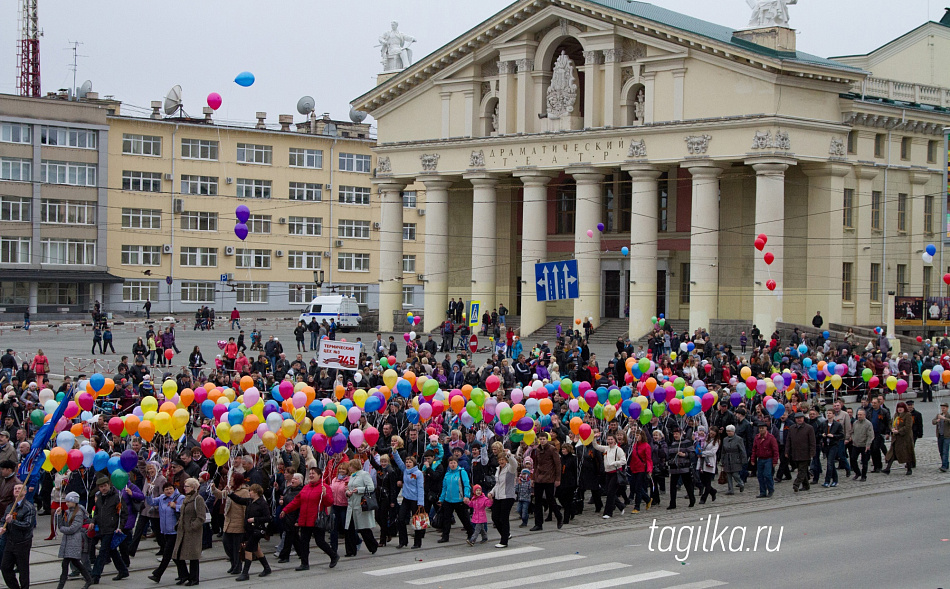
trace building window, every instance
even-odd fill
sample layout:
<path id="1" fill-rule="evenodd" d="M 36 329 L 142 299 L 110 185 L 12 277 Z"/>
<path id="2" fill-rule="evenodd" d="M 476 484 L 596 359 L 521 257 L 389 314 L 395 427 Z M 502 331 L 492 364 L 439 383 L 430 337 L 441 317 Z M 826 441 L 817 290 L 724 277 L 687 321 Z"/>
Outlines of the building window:
<path id="1" fill-rule="evenodd" d="M 878 263 L 872 263 L 870 270 L 870 301 L 874 303 L 880 303 L 881 301 L 880 287 L 881 283 L 881 275 L 880 270 L 882 266 Z"/>
<path id="2" fill-rule="evenodd" d="M 218 161 L 218 141 L 210 140 L 188 139 L 182 139 L 181 151 L 183 159 L 194 159 L 212 161 Z"/>
<path id="3" fill-rule="evenodd" d="M 46 306 L 59 305 L 73 305 L 78 303 L 79 295 L 79 285 L 75 283 L 38 283 L 38 304 Z"/>
<path id="4" fill-rule="evenodd" d="M 72 162 L 46 161 L 41 161 L 41 182 L 52 184 L 61 184 L 66 185 L 96 187 L 97 166 L 93 164 L 88 164 Z"/>
<path id="5" fill-rule="evenodd" d="M 907 264 L 897 264 L 897 285 L 896 296 L 906 296 L 907 288 Z"/>
<path id="6" fill-rule="evenodd" d="M 370 221 L 363 221 L 340 219 L 338 222 L 338 232 L 337 234 L 339 238 L 369 239 L 370 235 Z"/>
<path id="7" fill-rule="evenodd" d="M 159 282 L 128 280 L 124 282 L 122 289 L 123 302 L 144 302 L 150 300 L 157 300 L 159 296 Z"/>
<path id="8" fill-rule="evenodd" d="M 218 177 L 190 175 L 182 175 L 181 180 L 181 193 L 188 195 L 218 195 Z"/>
<path id="9" fill-rule="evenodd" d="M 295 270 L 321 270 L 322 262 L 321 252 L 317 251 L 304 251 L 292 250 L 288 252 L 288 269 Z"/>
<path id="10" fill-rule="evenodd" d="M 323 154 L 322 150 L 295 148 L 290 148 L 289 153 L 289 165 L 292 167 L 298 167 L 314 169 L 322 169 L 322 164 Z"/>
<path id="11" fill-rule="evenodd" d="M 340 171 L 367 173 L 371 173 L 371 156 L 367 155 L 356 154 L 340 153 L 339 158 L 339 167 Z"/>
<path id="12" fill-rule="evenodd" d="M 237 178 L 237 196 L 243 198 L 247 198 L 270 199 L 272 190 L 272 181 L 255 179 Z"/>
<path id="13" fill-rule="evenodd" d="M 620 215 L 618 224 L 620 233 L 626 233 L 631 231 L 632 197 L 632 182 L 627 174 L 627 179 L 623 179 L 618 183 L 619 205 Z"/>
<path id="14" fill-rule="evenodd" d="M 315 183 L 289 182 L 289 196 L 290 200 L 303 201 L 318 202 L 322 201 L 322 185 Z"/>
<path id="15" fill-rule="evenodd" d="M 933 274 L 933 266 L 923 266 L 923 273 L 922 296 L 925 299 L 931 297 Z"/>
<path id="16" fill-rule="evenodd" d="M 32 143 L 32 126 L 27 124 L 11 123 L 0 123 L 0 142 L 30 144 Z"/>
<path id="17" fill-rule="evenodd" d="M 271 234 L 272 217 L 269 215 L 251 215 L 248 220 L 247 224 L 250 234 Z"/>
<path id="18" fill-rule="evenodd" d="M 414 241 L 416 238 L 416 223 L 403 223 L 403 241 Z"/>
<path id="19" fill-rule="evenodd" d="M 843 206 L 842 210 L 843 214 L 843 227 L 847 229 L 853 229 L 854 209 L 854 189 L 844 189 L 843 198 Z"/>
<path id="20" fill-rule="evenodd" d="M 314 217 L 307 217 L 291 216 L 288 220 L 289 235 L 297 235 L 318 236 L 322 236 L 322 218 Z"/>
<path id="21" fill-rule="evenodd" d="M 123 208 L 121 224 L 122 228 L 131 229 L 136 229 L 157 230 L 161 228 L 161 210 L 151 209 Z"/>
<path id="22" fill-rule="evenodd" d="M 690 263 L 680 263 L 680 304 L 690 304 L 690 299 L 691 286 L 690 281 Z"/>
<path id="23" fill-rule="evenodd" d="M 269 284 L 253 283 L 238 283 L 235 288 L 236 292 L 236 299 L 237 303 L 267 303 L 269 296 Z"/>
<path id="24" fill-rule="evenodd" d="M 897 230 L 900 232 L 906 232 L 907 228 L 907 194 L 899 193 L 898 195 Z"/>
<path id="25" fill-rule="evenodd" d="M 844 262 L 842 265 L 842 301 L 849 302 L 853 301 L 852 294 L 852 277 L 853 263 L 849 262 Z"/>
<path id="26" fill-rule="evenodd" d="M 875 157 L 880 158 L 884 158 L 886 149 L 886 134 L 876 134 L 874 141 L 874 153 Z"/>
<path id="27" fill-rule="evenodd" d="M 27 222 L 31 220 L 31 199 L 26 197 L 4 196 L 0 198 L 0 221 L 11 222 Z"/>
<path id="28" fill-rule="evenodd" d="M 68 265 L 96 265 L 96 241 L 92 240 L 62 239 L 54 239 L 49 238 L 41 240 L 41 264 Z"/>
<path id="29" fill-rule="evenodd" d="M 0 282 L 0 304 L 5 305 L 25 305 L 29 304 L 29 283 L 25 282 Z"/>
<path id="30" fill-rule="evenodd" d="M 185 267 L 217 267 L 217 248 L 203 247 L 182 247 L 180 251 L 180 266 Z"/>
<path id="31" fill-rule="evenodd" d="M 181 229 L 192 231 L 217 231 L 218 219 L 218 213 L 201 211 L 184 211 L 181 216 Z"/>
<path id="32" fill-rule="evenodd" d="M 41 223 L 54 224 L 85 225 L 95 225 L 97 206 L 96 202 L 78 201 L 65 201 L 42 199 L 41 204 Z"/>
<path id="33" fill-rule="evenodd" d="M 338 271 L 363 272 L 369 272 L 370 269 L 369 264 L 370 255 L 366 253 L 360 253 L 340 252 L 338 255 Z"/>
<path id="34" fill-rule="evenodd" d="M 413 209 L 417 207 L 417 191 L 402 191 L 403 205 L 404 208 L 413 208 Z"/>
<path id="35" fill-rule="evenodd" d="M 216 284 L 212 282 L 182 281 L 180 287 L 181 301 L 185 303 L 214 303 L 216 296 Z"/>
<path id="36" fill-rule="evenodd" d="M 161 246 L 121 245 L 121 265 L 157 266 L 161 265 Z"/>
<path id="37" fill-rule="evenodd" d="M 658 223 L 658 232 L 664 232 L 668 231 L 669 196 L 667 183 L 658 184 L 659 196 Z"/>
<path id="38" fill-rule="evenodd" d="M 28 159 L 14 158 L 0 158 L 0 180 L 17 181 L 28 182 L 32 180 L 32 161 Z"/>
<path id="39" fill-rule="evenodd" d="M 152 136 L 129 134 L 123 134 L 123 154 L 132 155 L 139 155 L 161 157 L 161 149 L 162 139 L 158 136 Z"/>
<path id="40" fill-rule="evenodd" d="M 934 198 L 931 194 L 924 197 L 924 212 L 923 225 L 925 234 L 930 235 L 934 234 Z"/>
<path id="41" fill-rule="evenodd" d="M 901 140 L 901 160 L 910 160 L 912 152 L 912 137 L 903 137 Z"/>
<path id="42" fill-rule="evenodd" d="M 413 307 L 415 304 L 415 289 L 410 286 L 402 288 L 402 305 L 405 307 Z"/>
<path id="43" fill-rule="evenodd" d="M 339 202 L 344 204 L 361 205 L 370 205 L 370 188 L 349 186 L 340 186 L 339 191 Z"/>
<path id="44" fill-rule="evenodd" d="M 574 234 L 575 230 L 576 198 L 576 184 L 571 180 L 566 179 L 557 187 L 556 198 L 556 219 L 557 223 L 556 234 L 569 235 Z"/>
<path id="45" fill-rule="evenodd" d="M 267 145 L 248 144 L 244 143 L 237 143 L 237 161 L 241 163 L 247 163 L 269 165 L 272 163 L 272 147 Z"/>
<path id="46" fill-rule="evenodd" d="M 940 142 L 933 140 L 928 141 L 927 156 L 927 163 L 936 163 L 940 147 Z"/>
<path id="47" fill-rule="evenodd" d="M 356 303 L 362 305 L 367 304 L 368 292 L 368 286 L 350 285 L 342 285 L 337 288 L 338 293 L 343 296 L 348 296 L 354 298 Z"/>
<path id="48" fill-rule="evenodd" d="M 856 154 L 858 150 L 858 132 L 853 130 L 848 133 L 847 142 L 847 154 Z"/>
<path id="49" fill-rule="evenodd" d="M 53 127 L 41 127 L 41 145 L 83 149 L 97 149 L 97 132 L 93 130 Z"/>
<path id="50" fill-rule="evenodd" d="M 402 262 L 402 269 L 403 273 L 416 273 L 416 255 L 403 255 Z"/>
<path id="51" fill-rule="evenodd" d="M 871 228 L 875 230 L 881 230 L 881 218 L 882 192 L 878 191 L 872 191 L 871 200 Z"/>
<path id="52" fill-rule="evenodd" d="M 251 249 L 239 248 L 235 250 L 236 268 L 241 269 L 271 269 L 271 254 L 272 250 L 258 249 Z"/>
<path id="53" fill-rule="evenodd" d="M 288 290 L 288 302 L 292 304 L 297 304 L 308 303 L 318 296 L 319 288 L 314 284 L 290 284 Z"/>
<path id="54" fill-rule="evenodd" d="M 0 263 L 26 264 L 30 263 L 31 249 L 31 239 L 28 237 L 0 237 Z"/>
<path id="55" fill-rule="evenodd" d="M 123 171 L 122 176 L 122 189 L 129 191 L 156 192 L 161 192 L 162 188 L 162 174 L 157 172 Z"/>
<path id="56" fill-rule="evenodd" d="M 601 215 L 603 221 L 605 233 L 612 233 L 615 229 L 615 209 L 616 205 L 615 190 L 615 181 L 613 175 L 608 175 L 604 177 L 603 188 L 603 205 Z"/>

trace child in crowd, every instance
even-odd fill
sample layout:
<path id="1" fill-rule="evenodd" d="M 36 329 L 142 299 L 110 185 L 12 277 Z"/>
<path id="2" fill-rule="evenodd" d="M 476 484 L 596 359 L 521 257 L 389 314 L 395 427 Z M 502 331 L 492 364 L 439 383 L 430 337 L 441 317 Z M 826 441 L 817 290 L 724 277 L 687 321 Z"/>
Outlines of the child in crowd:
<path id="1" fill-rule="evenodd" d="M 519 527 L 527 527 L 530 511 L 530 506 L 533 490 L 533 482 L 530 469 L 526 467 L 522 469 L 515 486 L 515 492 L 517 500 L 517 512 L 521 518 L 522 522 Z M 525 463 L 527 467 L 528 462 L 526 459 Z"/>
<path id="2" fill-rule="evenodd" d="M 481 485 L 475 484 L 472 489 L 473 497 L 467 501 L 469 506 L 473 511 L 471 519 L 473 527 L 473 532 L 467 542 L 469 546 L 473 546 L 479 533 L 481 534 L 481 539 L 480 543 L 486 543 L 488 539 L 487 531 L 488 527 L 486 509 L 492 506 L 493 500 L 489 497 L 483 494 Z"/>

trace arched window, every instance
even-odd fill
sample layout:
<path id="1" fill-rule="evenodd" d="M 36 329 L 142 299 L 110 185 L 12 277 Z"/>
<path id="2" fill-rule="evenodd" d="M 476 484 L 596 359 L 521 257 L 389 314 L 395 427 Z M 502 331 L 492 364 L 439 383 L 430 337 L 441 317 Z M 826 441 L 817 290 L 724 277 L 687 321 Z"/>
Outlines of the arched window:
<path id="1" fill-rule="evenodd" d="M 646 104 L 645 88 L 643 84 L 636 83 L 629 86 L 621 102 L 624 114 L 624 121 L 626 126 L 639 126 L 645 124 Z"/>

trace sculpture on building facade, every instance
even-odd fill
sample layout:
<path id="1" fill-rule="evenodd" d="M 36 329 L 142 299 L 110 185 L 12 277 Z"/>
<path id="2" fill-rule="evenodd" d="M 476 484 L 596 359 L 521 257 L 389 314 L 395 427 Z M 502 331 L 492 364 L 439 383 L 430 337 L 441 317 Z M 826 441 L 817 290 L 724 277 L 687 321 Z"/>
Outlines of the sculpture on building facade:
<path id="1" fill-rule="evenodd" d="M 385 72 L 390 72 L 399 71 L 410 66 L 412 62 L 412 51 L 409 46 L 416 41 L 414 38 L 408 35 L 398 31 L 398 23 L 394 21 L 391 24 L 391 30 L 386 32 L 379 37 L 379 47 L 381 47 L 381 63 Z"/>
<path id="2" fill-rule="evenodd" d="M 642 139 L 638 141 L 631 140 L 629 148 L 626 156 L 631 159 L 641 159 L 647 157 L 647 152 L 645 142 L 646 141 Z"/>
<path id="3" fill-rule="evenodd" d="M 797 4 L 798 0 L 746 0 L 753 11 L 748 26 L 757 28 L 778 26 L 781 27 L 788 27 L 789 21 L 789 15 L 788 6 Z"/>
<path id="4" fill-rule="evenodd" d="M 561 117 L 572 113 L 577 99 L 578 91 L 577 75 L 572 61 L 563 50 L 556 61 L 552 74 L 551 83 L 547 93 L 547 118 L 555 120 L 560 119 Z"/>
<path id="5" fill-rule="evenodd" d="M 377 161 L 377 173 L 382 174 L 387 174 L 392 172 L 391 163 L 390 158 L 386 156 L 382 157 L 379 157 Z"/>
<path id="6" fill-rule="evenodd" d="M 637 94 L 634 106 L 634 120 L 639 123 L 643 124 L 645 115 L 645 91 L 641 88 Z"/>
<path id="7" fill-rule="evenodd" d="M 430 171 L 428 172 L 436 171 L 440 157 L 440 154 L 422 154 L 420 157 L 421 164 L 423 171 Z"/>

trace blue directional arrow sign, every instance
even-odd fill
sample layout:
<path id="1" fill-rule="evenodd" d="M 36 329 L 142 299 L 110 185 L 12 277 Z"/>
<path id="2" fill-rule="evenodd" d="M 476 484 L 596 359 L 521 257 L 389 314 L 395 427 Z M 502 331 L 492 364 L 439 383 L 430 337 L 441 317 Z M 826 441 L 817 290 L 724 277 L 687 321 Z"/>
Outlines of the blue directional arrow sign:
<path id="1" fill-rule="evenodd" d="M 538 302 L 579 298 L 578 266 L 576 260 L 568 260 L 559 262 L 539 263 L 535 265 L 535 282 Z"/>

